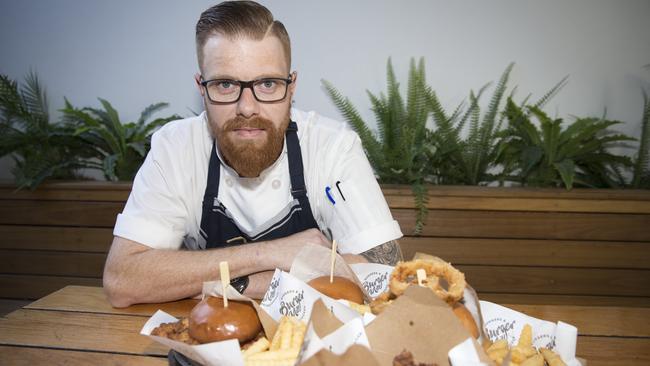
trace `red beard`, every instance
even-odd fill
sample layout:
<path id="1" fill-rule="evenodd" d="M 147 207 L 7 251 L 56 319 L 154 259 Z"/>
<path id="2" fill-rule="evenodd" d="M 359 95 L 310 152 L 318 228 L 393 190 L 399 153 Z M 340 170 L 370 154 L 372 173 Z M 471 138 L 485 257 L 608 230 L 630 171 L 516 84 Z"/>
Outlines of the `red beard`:
<path id="1" fill-rule="evenodd" d="M 222 128 L 220 128 L 216 134 L 217 145 L 226 163 L 236 171 L 240 176 L 250 178 L 259 176 L 262 171 L 272 165 L 278 158 L 283 149 L 285 132 L 289 122 L 288 112 L 283 122 L 277 129 L 270 120 L 260 117 L 255 117 L 248 119 L 238 116 L 227 121 Z M 233 139 L 231 135 L 232 131 L 245 127 L 264 129 L 266 133 L 266 139 L 262 142 L 251 140 L 242 141 Z"/>

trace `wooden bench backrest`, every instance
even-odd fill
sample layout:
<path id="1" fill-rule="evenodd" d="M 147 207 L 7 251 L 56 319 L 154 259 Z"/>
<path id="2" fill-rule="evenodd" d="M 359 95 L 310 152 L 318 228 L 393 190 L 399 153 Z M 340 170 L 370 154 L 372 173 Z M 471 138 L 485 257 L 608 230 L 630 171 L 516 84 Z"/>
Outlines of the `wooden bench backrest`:
<path id="1" fill-rule="evenodd" d="M 452 263 L 466 273 L 468 282 L 478 291 L 481 298 L 504 303 L 567 303 L 600 305 L 615 304 L 650 306 L 650 191 L 562 190 L 429 186 L 426 222 L 421 236 L 412 236 L 416 214 L 412 193 L 407 186 L 382 186 L 387 200 L 405 235 L 400 241 L 406 259 L 418 251 L 436 255 Z M 83 182 L 46 184 L 35 191 L 14 191 L 13 185 L 0 186 L 0 258 L 4 269 L 0 271 L 0 298 L 39 298 L 68 284 L 100 285 L 103 266 L 112 237 L 112 227 L 129 194 L 130 183 Z"/>

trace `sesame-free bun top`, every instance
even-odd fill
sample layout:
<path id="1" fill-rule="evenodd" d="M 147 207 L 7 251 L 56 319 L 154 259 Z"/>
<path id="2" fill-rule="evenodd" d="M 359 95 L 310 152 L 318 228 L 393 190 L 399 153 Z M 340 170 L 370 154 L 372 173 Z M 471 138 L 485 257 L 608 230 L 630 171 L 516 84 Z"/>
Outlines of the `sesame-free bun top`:
<path id="1" fill-rule="evenodd" d="M 323 276 L 315 278 L 308 282 L 309 285 L 318 291 L 334 299 L 343 299 L 360 304 L 364 304 L 364 295 L 360 288 L 352 281 L 346 278 L 338 276 L 333 276 L 333 282 L 330 284 L 330 276 Z"/>
<path id="2" fill-rule="evenodd" d="M 262 328 L 259 318 L 253 306 L 249 303 L 229 300 L 227 309 L 223 305 L 223 299 L 218 297 L 208 296 L 196 305 L 192 310 L 189 317 L 189 335 L 200 343 L 205 343 L 221 341 L 234 338 L 238 339 L 240 343 L 244 343 L 254 338 L 261 332 Z"/>

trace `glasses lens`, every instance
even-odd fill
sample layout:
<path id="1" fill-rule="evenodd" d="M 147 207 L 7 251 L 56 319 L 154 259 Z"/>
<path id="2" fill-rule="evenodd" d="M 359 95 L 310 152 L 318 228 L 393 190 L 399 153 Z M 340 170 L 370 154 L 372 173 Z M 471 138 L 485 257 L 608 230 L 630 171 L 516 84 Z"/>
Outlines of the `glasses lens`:
<path id="1" fill-rule="evenodd" d="M 239 83 L 233 80 L 212 80 L 206 84 L 206 89 L 209 97 L 212 101 L 217 102 L 225 103 L 232 102 L 236 101 L 239 97 L 241 86 Z"/>
<path id="2" fill-rule="evenodd" d="M 253 84 L 254 93 L 258 100 L 266 102 L 270 102 L 282 100 L 286 94 L 288 84 L 286 80 L 273 78 L 269 78 L 267 79 L 262 79 L 258 81 Z"/>

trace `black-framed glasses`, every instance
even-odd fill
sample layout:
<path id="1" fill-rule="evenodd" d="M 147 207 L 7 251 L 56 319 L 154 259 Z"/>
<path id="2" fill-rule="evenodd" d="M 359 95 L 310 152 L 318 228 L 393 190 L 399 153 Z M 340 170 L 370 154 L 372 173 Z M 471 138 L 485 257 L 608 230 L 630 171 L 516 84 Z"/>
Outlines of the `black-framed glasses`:
<path id="1" fill-rule="evenodd" d="M 244 89 L 250 88 L 256 100 L 260 102 L 269 103 L 281 101 L 286 97 L 289 84 L 293 82 L 292 76 L 290 75 L 286 78 L 262 78 L 249 81 L 226 79 L 222 79 L 202 80 L 200 83 L 205 89 L 209 100 L 214 103 L 221 104 L 228 104 L 237 102 L 240 98 Z"/>

